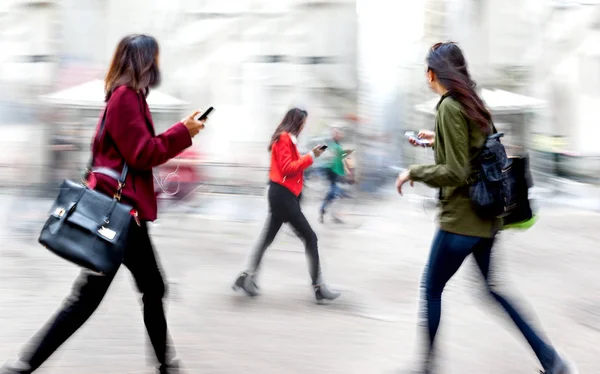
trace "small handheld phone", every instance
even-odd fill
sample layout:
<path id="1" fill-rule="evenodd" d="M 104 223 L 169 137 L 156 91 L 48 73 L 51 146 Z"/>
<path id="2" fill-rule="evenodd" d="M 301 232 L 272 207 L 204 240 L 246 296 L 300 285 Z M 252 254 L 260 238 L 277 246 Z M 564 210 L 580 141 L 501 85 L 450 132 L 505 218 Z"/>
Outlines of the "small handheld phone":
<path id="1" fill-rule="evenodd" d="M 208 119 L 209 114 L 214 110 L 214 107 L 211 106 L 203 113 L 197 118 L 197 121 L 200 121 Z"/>
<path id="2" fill-rule="evenodd" d="M 324 144 L 322 145 L 320 145 L 318 149 L 322 151 L 326 150 L 328 147 L 328 145 Z"/>
<path id="3" fill-rule="evenodd" d="M 410 131 L 405 133 L 405 137 L 409 139 L 414 141 L 416 144 L 424 147 L 428 147 L 432 144 L 431 143 L 430 141 L 419 138 L 417 134 L 414 132 Z"/>

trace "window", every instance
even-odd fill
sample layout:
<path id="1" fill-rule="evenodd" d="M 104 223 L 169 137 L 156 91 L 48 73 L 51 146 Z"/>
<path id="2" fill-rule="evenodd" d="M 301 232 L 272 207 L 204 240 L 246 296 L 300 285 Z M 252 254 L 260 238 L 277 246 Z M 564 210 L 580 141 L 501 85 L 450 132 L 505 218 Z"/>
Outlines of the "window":
<path id="1" fill-rule="evenodd" d="M 53 62 L 53 56 L 49 55 L 31 55 L 25 57 L 25 62 L 30 63 L 48 63 Z"/>
<path id="2" fill-rule="evenodd" d="M 286 61 L 286 57 L 282 55 L 265 55 L 263 56 L 258 56 L 257 58 L 258 62 L 269 63 L 281 63 Z"/>
<path id="3" fill-rule="evenodd" d="M 309 57 L 305 57 L 303 62 L 302 63 L 311 65 L 328 64 L 333 62 L 333 58 L 328 57 L 324 56 L 307 56 Z"/>

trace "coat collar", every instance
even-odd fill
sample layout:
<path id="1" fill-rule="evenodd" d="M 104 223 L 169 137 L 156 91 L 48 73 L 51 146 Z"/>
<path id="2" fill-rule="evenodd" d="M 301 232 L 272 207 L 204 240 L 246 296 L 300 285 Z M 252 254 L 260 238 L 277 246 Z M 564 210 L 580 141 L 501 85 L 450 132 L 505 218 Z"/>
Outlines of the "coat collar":
<path id="1" fill-rule="evenodd" d="M 146 97 L 142 92 L 138 92 L 138 96 L 140 100 L 141 109 L 145 117 L 147 126 L 153 136 L 156 136 L 154 125 L 149 107 L 148 103 L 147 105 Z"/>
<path id="2" fill-rule="evenodd" d="M 452 96 L 451 92 L 449 91 L 442 95 L 436 106 L 436 110 L 439 110 L 439 108 L 443 101 L 448 97 Z"/>

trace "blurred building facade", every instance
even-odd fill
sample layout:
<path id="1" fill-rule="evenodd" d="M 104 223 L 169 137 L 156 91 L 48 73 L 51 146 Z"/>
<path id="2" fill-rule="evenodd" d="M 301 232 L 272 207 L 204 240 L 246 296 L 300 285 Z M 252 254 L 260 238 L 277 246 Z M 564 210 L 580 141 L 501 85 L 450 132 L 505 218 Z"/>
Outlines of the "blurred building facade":
<path id="1" fill-rule="evenodd" d="M 32 103 L 38 95 L 102 77 L 117 42 L 124 34 L 145 33 L 156 36 L 161 45 L 161 66 L 164 78 L 160 90 L 190 103 L 189 110 L 216 106 L 210 125 L 197 144 L 208 161 L 266 166 L 269 158 L 264 146 L 287 108 L 296 105 L 309 110 L 308 136 L 322 133 L 327 125 L 356 112 L 356 6 L 354 0 L 281 0 L 276 2 L 265 0 L 231 0 L 225 1 L 203 0 L 65 0 L 41 1 L 15 0 L 4 4 L 0 10 L 0 30 L 4 44 L 2 60 L 2 83 L 13 85 L 13 90 L 27 90 L 24 95 Z M 170 124 L 161 122 L 156 124 L 161 130 Z M 36 76 L 32 76 L 32 64 L 37 64 Z M 32 21 L 16 25 L 23 18 Z"/>
<path id="2" fill-rule="evenodd" d="M 597 175 L 600 170 L 600 148 L 595 140 L 597 129 L 594 124 L 600 113 L 598 88 L 600 83 L 597 73 L 600 69 L 599 46 L 600 2 L 591 0 L 583 1 L 521 0 L 423 0 L 422 34 L 419 45 L 412 50 L 417 57 L 403 59 L 399 65 L 398 92 L 403 98 L 404 108 L 410 108 L 435 96 L 428 90 L 424 76 L 424 58 L 428 49 L 434 42 L 450 40 L 458 42 L 466 53 L 472 73 L 479 86 L 488 89 L 500 89 L 545 100 L 545 109 L 533 112 L 519 111 L 517 106 L 513 114 L 496 116 L 500 126 L 514 132 L 511 140 L 524 147 L 541 151 L 545 156 L 538 154 L 536 167 L 543 168 L 554 174 L 556 166 L 548 166 L 540 159 L 552 155 L 551 163 L 555 163 L 554 155 L 558 152 L 570 154 L 562 156 L 562 166 L 572 175 Z M 432 117 L 408 109 L 398 119 L 402 131 L 433 127 Z M 403 147 L 405 163 L 420 162 L 430 159 L 430 155 Z M 399 40 L 406 37 L 398 34 Z"/>
<path id="3" fill-rule="evenodd" d="M 2 129 L 2 136 L 0 140 L 0 185 L 26 184 L 37 181 L 41 178 L 41 169 L 45 156 L 41 151 L 47 141 L 44 130 L 43 120 L 40 115 L 36 99 L 38 95 L 46 92 L 51 86 L 57 68 L 59 45 L 57 15 L 57 1 L 27 0 L 7 0 L 0 2 L 0 125 Z"/>
<path id="4" fill-rule="evenodd" d="M 15 126 L 15 135 L 5 136 L 5 144 L 19 144 L 29 140 L 41 146 L 44 137 L 28 137 L 21 124 L 48 124 L 68 115 L 38 108 L 37 96 L 102 77 L 117 42 L 124 34 L 141 32 L 155 35 L 161 43 L 161 63 L 165 78 L 161 91 L 190 103 L 188 110 L 216 106 L 210 127 L 196 144 L 209 161 L 265 166 L 269 160 L 263 146 L 286 109 L 294 104 L 310 110 L 308 136 L 322 135 L 328 125 L 350 114 L 358 114 L 357 131 L 361 132 L 364 149 L 397 164 L 428 160 L 432 155 L 405 148 L 404 131 L 432 127 L 432 118 L 413 109 L 434 97 L 424 79 L 424 57 L 432 43 L 442 40 L 458 41 L 467 54 L 474 77 L 483 88 L 498 88 L 546 100 L 546 109 L 536 113 L 515 113 L 499 119 L 501 123 L 511 123 L 511 131 L 522 127 L 517 137 L 524 146 L 550 149 L 548 139 L 563 139 L 561 148 L 579 156 L 568 157 L 576 174 L 600 172 L 600 158 L 594 123 L 600 114 L 600 51 L 600 5 L 595 0 L 427 0 L 406 2 L 379 0 L 201 0 L 3 0 L 0 5 L 0 123 Z M 162 129 L 169 124 L 160 118 L 156 126 Z"/>
<path id="5" fill-rule="evenodd" d="M 215 106 L 217 110 L 202 142 L 204 151 L 213 159 L 228 162 L 238 162 L 241 158 L 252 164 L 264 164 L 266 157 L 265 152 L 260 152 L 261 157 L 255 159 L 253 150 L 261 149 L 287 108 L 293 105 L 303 106 L 310 111 L 310 130 L 353 110 L 356 92 L 355 54 L 355 14 L 353 1 L 339 1 L 290 0 L 277 2 L 248 0 L 214 1 L 150 1 L 145 0 L 117 1 L 93 1 L 65 0 L 64 25 L 73 29 L 65 32 L 69 44 L 65 48 L 69 54 L 92 61 L 98 61 L 105 67 L 116 43 L 124 34 L 144 32 L 157 36 L 161 43 L 161 62 L 165 78 L 161 90 L 191 103 L 189 108 Z M 95 38 L 92 43 L 86 33 L 76 31 L 86 27 Z M 97 45 L 104 46 L 99 52 Z"/>
<path id="6" fill-rule="evenodd" d="M 599 133 L 597 122 L 600 112 L 600 1 L 572 1 L 570 2 L 555 2 L 553 7 L 547 13 L 540 31 L 542 36 L 540 52 L 535 62 L 533 93 L 548 100 L 548 108 L 536 124 L 536 131 L 540 134 L 540 148 L 552 150 L 561 155 L 557 173 L 597 182 L 597 177 L 600 170 L 600 149 L 596 139 Z M 549 139 L 561 140 L 552 143 Z"/>

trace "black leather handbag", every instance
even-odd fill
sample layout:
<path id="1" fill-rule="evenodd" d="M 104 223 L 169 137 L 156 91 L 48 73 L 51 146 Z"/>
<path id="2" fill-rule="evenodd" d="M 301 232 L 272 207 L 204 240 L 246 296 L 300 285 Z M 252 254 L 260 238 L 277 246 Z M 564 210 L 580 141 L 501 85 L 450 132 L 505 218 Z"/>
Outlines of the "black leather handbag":
<path id="1" fill-rule="evenodd" d="M 133 218 L 131 214 L 132 207 L 120 202 L 122 192 L 128 171 L 128 167 L 125 162 L 118 181 L 117 189 L 112 197 L 91 189 L 86 185 L 67 180 L 62 183 L 58 196 L 52 206 L 49 218 L 44 225 L 39 238 L 41 244 L 55 254 L 75 264 L 99 274 L 111 274 L 117 271 L 122 262 L 130 225 Z M 94 150 L 83 179 L 86 180 L 92 169 L 94 158 Z M 97 136 L 101 136 L 104 130 L 105 112 Z"/>

